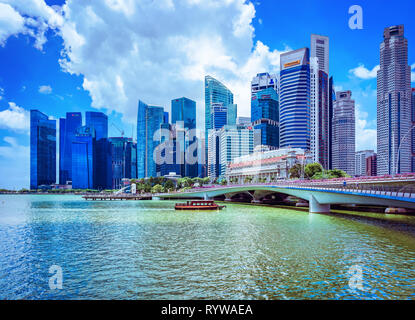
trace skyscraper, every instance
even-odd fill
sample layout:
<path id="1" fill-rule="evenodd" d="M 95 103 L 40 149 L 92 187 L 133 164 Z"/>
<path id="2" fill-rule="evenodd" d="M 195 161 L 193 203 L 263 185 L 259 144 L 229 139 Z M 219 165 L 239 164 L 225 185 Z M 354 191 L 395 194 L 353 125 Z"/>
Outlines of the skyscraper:
<path id="1" fill-rule="evenodd" d="M 336 93 L 337 96 L 334 104 L 333 117 L 333 168 L 342 170 L 351 175 L 355 175 L 355 102 L 351 99 L 352 91 L 342 91 Z"/>
<path id="2" fill-rule="evenodd" d="M 164 115 L 164 111 L 162 107 L 150 106 L 139 100 L 138 105 L 137 128 L 137 177 L 140 178 L 153 177 L 157 176 L 157 165 L 156 161 L 153 157 L 155 149 L 160 142 L 160 138 L 156 132 L 160 129 L 163 122 Z"/>
<path id="3" fill-rule="evenodd" d="M 30 189 L 36 189 L 42 185 L 48 185 L 56 183 L 56 120 L 49 120 L 48 116 L 37 110 L 31 110 L 30 113 Z"/>
<path id="4" fill-rule="evenodd" d="M 213 129 L 213 126 L 211 122 L 211 115 L 212 105 L 215 103 L 222 103 L 224 107 L 233 103 L 233 93 L 224 85 L 220 82 L 214 78 L 208 75 L 209 76 L 205 76 L 205 157 L 203 158 L 208 159 L 208 138 L 209 130 Z"/>
<path id="5" fill-rule="evenodd" d="M 226 124 L 229 125 L 236 125 L 237 113 L 237 104 L 229 104 L 227 107 L 227 115 Z"/>
<path id="6" fill-rule="evenodd" d="M 211 122 L 212 129 L 218 130 L 222 128 L 223 126 L 227 124 L 227 112 L 228 114 L 227 106 L 224 106 L 223 103 L 213 103 L 211 109 Z"/>
<path id="7" fill-rule="evenodd" d="M 72 188 L 77 189 L 94 189 L 94 177 L 96 176 L 95 165 L 95 157 L 96 159 L 95 150 L 95 129 L 87 126 L 82 126 L 77 129 L 72 144 Z"/>
<path id="8" fill-rule="evenodd" d="M 329 98 L 328 107 L 329 105 L 328 112 L 328 121 L 329 143 L 329 147 L 328 151 L 329 157 L 328 155 L 329 161 L 329 169 L 333 168 L 332 162 L 333 164 L 333 115 L 334 103 L 336 99 L 336 96 L 334 86 L 333 77 L 330 77 L 329 82 Z"/>
<path id="9" fill-rule="evenodd" d="M 120 137 L 110 137 L 109 141 L 111 145 L 112 173 L 112 189 L 119 189 L 123 187 L 122 182 L 122 178 L 130 178 L 128 179 L 136 178 L 136 170 L 134 169 L 136 161 L 136 144 L 133 143 L 132 138 Z"/>
<path id="10" fill-rule="evenodd" d="M 111 146 L 108 140 L 108 116 L 101 112 L 89 112 L 91 111 L 85 113 L 86 119 L 86 126 L 93 130 L 95 135 L 94 148 L 95 155 L 94 156 L 94 171 L 95 169 L 93 188 L 101 190 L 113 187 L 112 186 L 111 154 Z"/>
<path id="11" fill-rule="evenodd" d="M 72 142 L 74 138 L 77 129 L 82 126 L 82 114 L 79 112 L 73 112 L 71 113 L 66 113 L 66 118 L 60 118 L 59 135 L 59 141 L 60 139 L 59 148 L 59 184 L 65 184 L 69 181 L 72 181 Z"/>
<path id="12" fill-rule="evenodd" d="M 415 172 L 415 88 L 412 88 L 411 93 L 411 110 L 412 118 L 411 116 L 412 123 L 411 142 L 411 151 L 412 155 L 411 162 L 411 172 Z"/>
<path id="13" fill-rule="evenodd" d="M 310 147 L 314 163 L 318 162 L 326 169 L 330 169 L 330 151 L 331 147 L 330 134 L 329 106 L 330 102 L 329 95 L 329 79 L 328 75 L 329 69 L 329 37 L 311 34 L 310 77 L 310 95 L 311 99 L 310 120 L 311 129 L 310 138 Z"/>
<path id="14" fill-rule="evenodd" d="M 367 167 L 367 158 L 374 156 L 376 156 L 376 153 L 372 150 L 363 150 L 361 151 L 357 151 L 355 154 L 355 175 L 358 176 L 366 176 L 369 169 L 371 173 L 373 172 L 372 168 L 368 168 Z"/>
<path id="15" fill-rule="evenodd" d="M 310 150 L 310 83 L 309 48 L 304 48 L 282 54 L 280 64 L 281 68 L 280 77 L 280 148 L 288 147 L 301 148 L 304 150 Z"/>
<path id="16" fill-rule="evenodd" d="M 404 35 L 404 25 L 398 25 L 385 28 L 383 35 L 384 39 L 380 46 L 380 68 L 377 74 L 377 123 L 378 175 L 410 172 L 411 168 L 410 160 L 411 156 L 410 149 L 410 143 L 404 141 L 408 134 L 411 126 L 411 118 L 410 99 L 411 91 L 410 87 L 411 81 L 410 77 L 411 69 L 408 63 L 408 42 Z"/>
<path id="17" fill-rule="evenodd" d="M 185 97 L 180 98 L 171 100 L 171 119 L 172 117 L 171 123 L 174 124 L 178 121 L 184 121 L 184 127 L 187 129 L 196 129 L 196 102 L 192 100 Z"/>
<path id="18" fill-rule="evenodd" d="M 253 127 L 261 132 L 260 144 L 278 148 L 279 146 L 279 102 L 276 76 L 268 73 L 261 73 L 256 75 L 251 82 L 251 119 Z"/>

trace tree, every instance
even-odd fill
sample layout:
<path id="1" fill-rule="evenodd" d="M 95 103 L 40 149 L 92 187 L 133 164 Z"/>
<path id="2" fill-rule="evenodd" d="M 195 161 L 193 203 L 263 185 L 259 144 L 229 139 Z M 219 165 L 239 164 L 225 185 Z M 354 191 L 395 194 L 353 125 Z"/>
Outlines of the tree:
<path id="1" fill-rule="evenodd" d="M 173 182 L 174 181 L 168 180 L 167 180 L 164 185 L 164 187 L 166 190 L 168 192 L 174 189 L 175 187 L 175 186 Z"/>
<path id="2" fill-rule="evenodd" d="M 209 184 L 210 180 L 210 178 L 208 177 L 204 177 L 206 178 L 202 178 L 202 184 Z"/>
<path id="3" fill-rule="evenodd" d="M 318 173 L 322 173 L 323 172 L 323 168 L 320 163 L 310 163 L 312 164 L 307 164 L 304 171 L 305 171 L 305 174 L 308 179 L 312 179 L 314 175 Z"/>
<path id="4" fill-rule="evenodd" d="M 162 193 L 163 191 L 163 186 L 159 184 L 154 185 L 151 189 L 151 192 L 154 193 Z"/>
<path id="5" fill-rule="evenodd" d="M 331 169 L 333 170 L 328 170 L 329 177 L 332 178 L 351 177 L 347 174 L 347 173 L 342 170 L 338 169 Z"/>
<path id="6" fill-rule="evenodd" d="M 290 168 L 289 171 L 289 177 L 292 178 L 300 178 L 301 176 L 301 171 L 302 169 L 300 164 L 296 164 Z"/>

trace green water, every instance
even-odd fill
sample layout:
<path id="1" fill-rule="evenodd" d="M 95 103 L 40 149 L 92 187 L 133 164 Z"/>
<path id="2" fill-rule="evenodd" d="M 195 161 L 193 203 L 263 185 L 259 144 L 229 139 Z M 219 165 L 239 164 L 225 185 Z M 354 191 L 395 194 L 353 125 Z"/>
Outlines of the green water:
<path id="1" fill-rule="evenodd" d="M 312 214 L 291 209 L 227 203 L 225 209 L 217 212 L 175 211 L 173 201 L 125 201 L 97 202 L 85 201 L 79 196 L 31 195 L 0 195 L 0 299 L 286 299 L 415 299 L 415 217 L 356 212 L 352 213 Z M 49 286 L 49 268 L 52 264 L 62 267 L 63 280 L 62 289 L 52 290 Z M 360 286 L 353 285 L 352 270 L 363 271 L 357 278 Z"/>

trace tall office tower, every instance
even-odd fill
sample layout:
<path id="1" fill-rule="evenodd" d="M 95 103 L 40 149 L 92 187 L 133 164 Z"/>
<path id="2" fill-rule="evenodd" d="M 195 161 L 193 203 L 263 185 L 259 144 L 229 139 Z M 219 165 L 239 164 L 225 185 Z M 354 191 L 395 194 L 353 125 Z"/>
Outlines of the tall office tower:
<path id="1" fill-rule="evenodd" d="M 310 148 L 310 83 L 309 48 L 303 48 L 297 50 L 281 54 L 280 59 L 281 72 L 280 73 L 280 147 L 283 148 L 289 147 L 298 148 L 308 151 Z"/>
<path id="2" fill-rule="evenodd" d="M 131 171 L 131 177 L 132 179 L 136 179 L 137 177 L 137 143 L 133 141 L 130 142 L 132 143 L 129 143 L 131 150 L 131 159 L 130 163 Z"/>
<path id="3" fill-rule="evenodd" d="M 329 145 L 328 151 L 329 155 L 328 157 L 329 159 L 329 169 L 333 168 L 332 164 L 333 160 L 333 106 L 336 99 L 336 96 L 334 86 L 333 77 L 330 77 L 329 82 L 329 90 L 328 107 L 329 105 L 328 111 L 328 115 L 329 121 L 328 119 Z"/>
<path id="4" fill-rule="evenodd" d="M 101 112 L 85 112 L 86 120 L 86 126 L 94 130 L 95 134 L 95 140 L 94 144 L 96 156 L 95 159 L 95 164 L 94 168 L 95 172 L 95 176 L 93 188 L 98 190 L 112 188 L 112 178 L 111 149 L 111 145 L 108 140 L 108 116 Z"/>
<path id="5" fill-rule="evenodd" d="M 406 138 L 411 126 L 411 121 L 410 98 L 411 90 L 410 86 L 411 82 L 411 69 L 408 63 L 408 44 L 407 40 L 404 36 L 404 25 L 386 27 L 384 30 L 384 39 L 380 46 L 380 68 L 377 74 L 377 140 L 378 162 L 378 175 L 401 173 L 409 172 L 411 169 L 410 160 L 411 156 L 410 149 L 410 145 Z"/>
<path id="6" fill-rule="evenodd" d="M 314 58 L 315 57 L 319 58 L 318 59 L 318 68 L 319 70 L 325 72 L 328 76 L 329 74 L 329 38 L 326 36 L 324 36 L 313 34 L 311 36 L 310 57 Z"/>
<path id="7" fill-rule="evenodd" d="M 169 122 L 169 112 L 164 111 L 163 116 L 163 123 L 168 124 Z"/>
<path id="8" fill-rule="evenodd" d="M 377 154 L 372 150 L 364 150 L 360 151 L 355 152 L 355 175 L 358 176 L 366 176 L 368 171 L 367 164 L 367 158 L 368 158 Z"/>
<path id="9" fill-rule="evenodd" d="M 375 152 L 373 155 L 366 158 L 366 176 L 376 176 L 377 174 L 377 156 Z"/>
<path id="10" fill-rule="evenodd" d="M 209 149 L 208 174 L 211 179 L 217 178 L 226 174 L 226 166 L 237 157 L 250 154 L 254 149 L 255 134 L 260 133 L 251 127 L 249 128 L 243 125 L 226 125 L 221 128 L 222 129 L 211 131 L 209 135 Z"/>
<path id="11" fill-rule="evenodd" d="M 341 91 L 336 93 L 336 100 L 334 104 L 333 117 L 333 168 L 343 170 L 348 174 L 353 176 L 355 173 L 355 102 L 351 99 L 352 91 Z"/>
<path id="12" fill-rule="evenodd" d="M 237 104 L 229 104 L 227 107 L 227 115 L 226 124 L 229 125 L 236 125 L 237 113 Z"/>
<path id="13" fill-rule="evenodd" d="M 156 159 L 154 159 L 154 150 L 160 142 L 160 140 L 157 133 L 163 123 L 164 111 L 162 107 L 150 106 L 139 100 L 138 105 L 137 130 L 137 174 L 138 178 L 154 177 L 157 176 L 157 166 Z"/>
<path id="14" fill-rule="evenodd" d="M 222 128 L 223 126 L 227 124 L 227 106 L 223 106 L 223 103 L 213 103 L 211 109 L 211 122 L 212 129 L 218 130 Z"/>
<path id="15" fill-rule="evenodd" d="M 56 120 L 49 120 L 48 116 L 37 110 L 30 110 L 30 189 L 36 189 L 40 186 L 45 185 L 50 185 L 56 183 Z"/>
<path id="16" fill-rule="evenodd" d="M 94 189 L 94 177 L 96 176 L 95 165 L 96 159 L 95 140 L 95 129 L 87 126 L 82 126 L 77 129 L 72 144 L 72 189 Z"/>
<path id="17" fill-rule="evenodd" d="M 136 171 L 134 168 L 134 161 L 136 164 L 136 155 L 134 155 L 134 151 L 136 154 L 136 146 L 134 149 L 134 144 L 132 138 L 120 137 L 110 137 L 109 141 L 111 145 L 112 165 L 112 189 L 119 189 L 123 187 L 122 183 L 122 179 L 127 178 L 136 178 Z"/>
<path id="18" fill-rule="evenodd" d="M 211 115 L 212 105 L 216 103 L 222 103 L 224 107 L 233 103 L 233 94 L 227 87 L 217 80 L 212 77 L 208 75 L 209 76 L 205 76 L 205 154 L 204 158 L 208 160 L 208 138 L 209 130 L 213 129 L 211 121 Z"/>
<path id="19" fill-rule="evenodd" d="M 171 123 L 174 124 L 178 121 L 184 121 L 184 127 L 187 129 L 196 129 L 196 102 L 192 100 L 185 97 L 180 98 L 171 100 Z"/>
<path id="20" fill-rule="evenodd" d="M 279 146 L 279 102 L 276 76 L 268 73 L 260 73 L 255 76 L 251 83 L 251 116 L 252 126 L 256 129 L 260 130 L 261 134 L 259 141 L 260 144 L 276 148 L 280 147 Z"/>
<path id="21" fill-rule="evenodd" d="M 71 113 L 66 113 L 66 118 L 60 118 L 59 124 L 59 142 L 59 184 L 65 184 L 72 180 L 71 167 L 72 169 L 72 142 L 75 135 L 77 129 L 82 126 L 82 114 L 79 112 L 75 112 Z"/>
<path id="22" fill-rule="evenodd" d="M 412 117 L 411 115 L 412 124 L 411 131 L 412 129 L 411 136 L 411 151 L 412 155 L 411 162 L 411 172 L 415 172 L 415 88 L 412 88 L 411 93 L 411 111 Z"/>
<path id="23" fill-rule="evenodd" d="M 330 129 L 329 106 L 330 102 L 329 97 L 329 54 L 329 37 L 311 34 L 310 59 L 310 68 L 311 72 L 310 81 L 310 94 L 311 98 L 310 121 L 311 130 L 310 139 L 310 147 L 313 161 L 321 164 L 326 169 L 330 169 Z"/>

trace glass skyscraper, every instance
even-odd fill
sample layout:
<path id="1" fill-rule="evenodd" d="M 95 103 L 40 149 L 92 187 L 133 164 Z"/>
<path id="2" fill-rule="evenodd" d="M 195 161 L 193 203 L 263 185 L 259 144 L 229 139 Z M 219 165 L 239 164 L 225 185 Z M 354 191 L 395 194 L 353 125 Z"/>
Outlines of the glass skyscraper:
<path id="1" fill-rule="evenodd" d="M 277 80 L 275 75 L 271 75 L 268 73 L 260 73 L 255 76 L 251 82 L 251 119 L 253 127 L 260 130 L 261 134 L 260 144 L 276 148 L 279 148 L 279 99 L 277 91 Z"/>
<path id="2" fill-rule="evenodd" d="M 282 54 L 280 64 L 281 68 L 280 77 L 280 147 L 283 148 L 289 147 L 298 148 L 308 151 L 310 148 L 310 67 L 309 48 L 304 48 Z"/>
<path id="3" fill-rule="evenodd" d="M 95 131 L 95 136 L 96 140 L 105 139 L 109 138 L 108 137 L 108 116 L 101 112 L 87 112 L 85 113 L 86 117 L 86 126 L 87 126 L 94 129 Z"/>
<path id="4" fill-rule="evenodd" d="M 233 93 L 224 85 L 220 82 L 214 78 L 208 75 L 209 76 L 205 76 L 205 140 L 206 144 L 205 149 L 205 159 L 209 158 L 208 157 L 208 140 L 209 130 L 213 129 L 211 113 L 213 103 L 222 103 L 224 107 L 233 103 Z"/>
<path id="5" fill-rule="evenodd" d="M 60 122 L 59 131 L 60 135 L 59 140 L 59 184 L 65 184 L 69 181 L 72 181 L 72 142 L 75 135 L 77 129 L 82 126 L 82 114 L 79 112 L 74 112 L 70 113 L 66 113 L 66 118 L 60 118 Z"/>
<path id="6" fill-rule="evenodd" d="M 75 136 L 72 142 L 72 188 L 77 189 L 94 189 L 94 180 L 95 140 L 95 130 L 92 128 L 87 126 L 83 126 L 77 129 Z"/>
<path id="7" fill-rule="evenodd" d="M 30 113 L 30 189 L 36 189 L 40 186 L 45 185 L 49 186 L 50 185 L 56 183 L 56 120 L 49 120 L 48 116 L 37 110 L 31 110 Z"/>
<path id="8" fill-rule="evenodd" d="M 171 123 L 174 124 L 178 121 L 184 121 L 184 127 L 187 129 L 196 129 L 196 102 L 192 100 L 185 97 L 180 98 L 171 100 L 171 119 L 172 117 Z"/>
<path id="9" fill-rule="evenodd" d="M 411 68 L 408 64 L 408 42 L 404 35 L 404 25 L 398 25 L 385 28 L 383 36 L 384 39 L 380 46 L 380 67 L 377 74 L 377 163 L 378 175 L 410 172 L 411 168 L 411 155 L 410 144 L 407 138 L 411 125 L 411 111 L 410 107 L 411 83 Z"/>
<path id="10" fill-rule="evenodd" d="M 212 129 L 213 129 L 217 130 L 222 128 L 223 126 L 227 124 L 227 112 L 228 114 L 227 106 L 223 106 L 223 104 L 221 103 L 213 103 L 211 109 L 211 123 Z"/>
<path id="11" fill-rule="evenodd" d="M 119 137 L 108 138 L 111 144 L 112 166 L 112 189 L 119 189 L 123 187 L 122 182 L 122 178 L 136 178 L 136 150 L 137 150 L 136 145 L 131 138 Z"/>
<path id="12" fill-rule="evenodd" d="M 158 167 L 154 158 L 153 157 L 154 151 L 161 140 L 157 137 L 156 133 L 161 127 L 164 117 L 164 111 L 162 107 L 150 106 L 139 100 L 138 105 L 137 128 L 137 174 L 138 178 L 153 177 L 157 176 L 157 169 Z"/>

